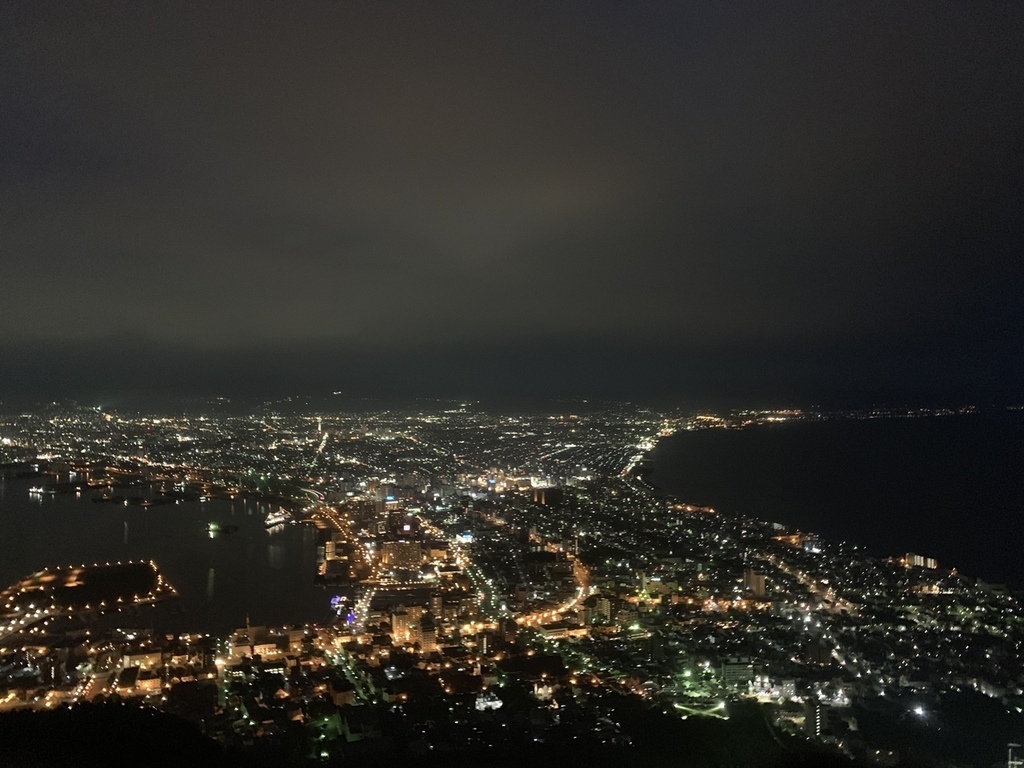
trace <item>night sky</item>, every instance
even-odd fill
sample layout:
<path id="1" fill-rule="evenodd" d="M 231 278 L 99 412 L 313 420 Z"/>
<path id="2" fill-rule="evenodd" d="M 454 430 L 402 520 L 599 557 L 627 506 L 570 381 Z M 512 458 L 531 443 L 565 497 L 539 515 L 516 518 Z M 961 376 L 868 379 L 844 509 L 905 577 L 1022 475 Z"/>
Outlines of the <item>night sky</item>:
<path id="1" fill-rule="evenodd" d="M 4 3 L 0 12 L 0 398 L 274 394 L 340 390 L 356 396 L 583 396 L 686 403 L 1020 402 L 1024 396 L 1024 4 L 1008 2 L 402 3 L 45 3 Z"/>

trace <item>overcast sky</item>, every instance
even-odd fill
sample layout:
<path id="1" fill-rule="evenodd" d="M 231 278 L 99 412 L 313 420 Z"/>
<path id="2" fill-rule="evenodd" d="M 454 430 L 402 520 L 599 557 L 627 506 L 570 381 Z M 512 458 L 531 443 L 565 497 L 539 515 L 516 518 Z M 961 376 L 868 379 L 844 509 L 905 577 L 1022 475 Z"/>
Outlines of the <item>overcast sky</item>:
<path id="1" fill-rule="evenodd" d="M 454 395 L 524 392 L 646 398 L 1023 398 L 1021 351 L 1024 346 L 1024 5 L 1006 2 L 650 3 L 44 3 L 34 0 L 0 9 L 0 354 L 0 394 L 162 389 L 194 393 L 326 388 Z"/>

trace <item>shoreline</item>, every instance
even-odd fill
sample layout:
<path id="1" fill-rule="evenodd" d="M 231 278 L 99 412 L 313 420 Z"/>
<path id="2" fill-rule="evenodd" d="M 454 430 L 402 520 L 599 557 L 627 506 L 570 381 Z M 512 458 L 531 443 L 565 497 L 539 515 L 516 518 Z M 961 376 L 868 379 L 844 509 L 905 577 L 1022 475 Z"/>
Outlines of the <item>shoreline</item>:
<path id="1" fill-rule="evenodd" d="M 1014 532 L 1013 502 L 1017 497 L 1007 465 L 1020 450 L 1003 444 L 1017 439 L 1022 425 L 1020 408 L 986 408 L 987 419 L 915 419 L 912 427 L 906 418 L 829 420 L 793 419 L 788 424 L 815 424 L 825 429 L 800 432 L 753 429 L 680 429 L 660 438 L 637 465 L 645 468 L 633 476 L 656 496 L 677 501 L 693 493 L 679 494 L 680 466 L 688 461 L 699 475 L 696 486 L 727 488 L 729 496 L 699 499 L 722 512 L 778 524 L 791 531 L 812 532 L 830 542 L 851 544 L 878 558 L 903 557 L 910 551 L 939 559 L 939 564 L 993 585 L 1004 585 L 1015 592 L 1024 589 L 1024 571 L 1017 573 L 1008 543 L 1021 534 Z M 665 441 L 685 431 L 697 433 L 697 448 L 684 453 L 678 441 Z M 880 497 L 864 489 L 884 483 Z M 964 514 L 964 510 L 980 508 L 984 517 Z M 976 507 L 960 504 L 957 499 L 976 499 Z M 948 537 L 946 531 L 963 531 L 958 538 Z M 960 452 L 960 445 L 974 446 L 974 451 Z M 905 469 L 898 460 L 905 456 L 908 463 Z M 767 510 L 756 502 L 767 499 Z M 978 409 L 963 414 L 979 416 Z M 747 502 L 737 510 L 737 500 Z"/>

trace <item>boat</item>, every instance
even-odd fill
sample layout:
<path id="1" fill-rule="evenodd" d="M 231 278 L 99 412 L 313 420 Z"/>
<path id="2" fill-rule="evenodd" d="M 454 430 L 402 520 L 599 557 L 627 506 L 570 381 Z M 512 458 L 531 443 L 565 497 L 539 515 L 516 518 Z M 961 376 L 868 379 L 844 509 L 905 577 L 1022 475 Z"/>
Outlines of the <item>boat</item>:
<path id="1" fill-rule="evenodd" d="M 292 514 L 283 508 L 279 508 L 279 510 L 268 515 L 265 521 L 265 526 L 269 528 L 292 522 L 293 518 Z"/>

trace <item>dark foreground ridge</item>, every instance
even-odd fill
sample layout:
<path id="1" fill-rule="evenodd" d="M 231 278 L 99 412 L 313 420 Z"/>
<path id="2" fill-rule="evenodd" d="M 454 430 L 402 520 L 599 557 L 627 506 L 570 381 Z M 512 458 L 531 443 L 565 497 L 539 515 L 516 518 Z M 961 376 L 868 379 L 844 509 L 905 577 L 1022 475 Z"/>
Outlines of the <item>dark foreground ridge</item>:
<path id="1" fill-rule="evenodd" d="M 729 722 L 698 719 L 679 721 L 625 699 L 621 717 L 637 736 L 632 746 L 527 743 L 511 745 L 507 749 L 418 752 L 413 743 L 386 740 L 372 751 L 354 751 L 317 759 L 301 751 L 307 742 L 300 725 L 276 745 L 259 744 L 249 749 L 227 749 L 203 734 L 197 725 L 155 709 L 119 703 L 89 704 L 43 712 L 21 711 L 0 715 L 0 767 L 5 768 L 46 768 L 50 766 L 182 766 L 215 765 L 226 767 L 340 765 L 386 767 L 415 763 L 420 767 L 466 765 L 500 768 L 534 762 L 556 765 L 621 766 L 625 764 L 711 768 L 719 766 L 743 766 L 781 768 L 789 766 L 829 766 L 857 768 L 858 764 L 839 755 L 797 743 L 773 742 L 755 706 L 737 708 Z"/>

